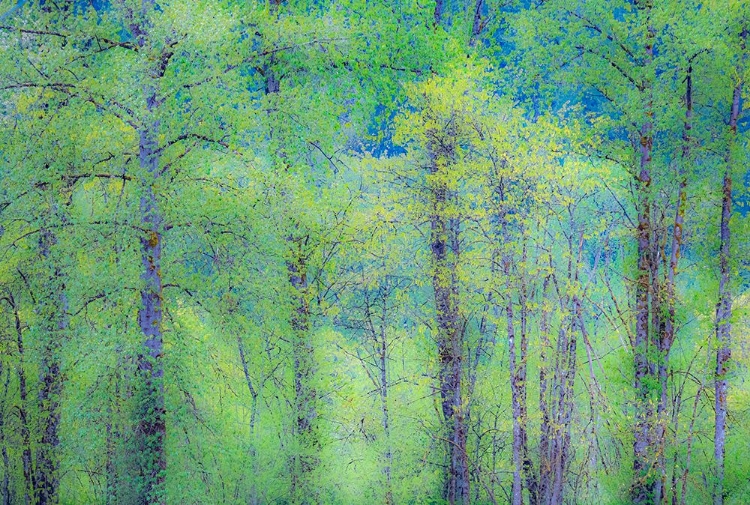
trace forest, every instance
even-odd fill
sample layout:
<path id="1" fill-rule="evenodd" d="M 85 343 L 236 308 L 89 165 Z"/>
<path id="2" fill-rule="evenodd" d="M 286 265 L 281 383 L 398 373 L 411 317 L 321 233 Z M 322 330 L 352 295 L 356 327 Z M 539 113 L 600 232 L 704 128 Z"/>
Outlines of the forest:
<path id="1" fill-rule="evenodd" d="M 750 1 L 739 0 L 0 0 L 0 505 L 442 505 L 745 505 L 750 501 L 750 280 Z"/>

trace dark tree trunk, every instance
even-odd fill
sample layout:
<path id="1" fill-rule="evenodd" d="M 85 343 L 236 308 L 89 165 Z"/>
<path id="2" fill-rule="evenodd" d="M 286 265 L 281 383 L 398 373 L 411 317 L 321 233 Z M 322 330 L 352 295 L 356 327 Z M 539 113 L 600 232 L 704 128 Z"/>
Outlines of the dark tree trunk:
<path id="1" fill-rule="evenodd" d="M 437 28 L 441 24 L 444 13 L 444 0 L 435 0 L 435 5 L 433 13 L 434 22 L 434 27 Z"/>
<path id="2" fill-rule="evenodd" d="M 449 461 L 445 483 L 444 495 L 450 504 L 467 504 L 470 499 L 468 459 L 466 448 L 467 435 L 461 385 L 463 366 L 463 327 L 460 314 L 457 269 L 459 254 L 459 222 L 457 218 L 449 218 L 447 211 L 453 203 L 454 196 L 442 181 L 436 180 L 431 186 L 430 198 L 432 207 L 430 219 L 431 225 L 430 245 L 433 264 L 432 282 L 435 300 L 439 364 L 439 383 L 443 418 L 445 422 L 445 437 Z M 441 145 L 442 152 L 431 148 L 431 174 L 439 174 L 438 158 L 448 161 L 452 160 L 454 154 L 450 142 L 448 146 Z"/>
<path id="3" fill-rule="evenodd" d="M 293 459 L 292 490 L 292 499 L 294 504 L 307 504 L 318 503 L 318 495 L 313 474 L 319 464 L 318 454 L 320 446 L 316 425 L 317 415 L 317 391 L 312 385 L 315 372 L 314 350 L 310 338 L 310 315 L 305 261 L 300 241 L 305 239 L 296 239 L 298 248 L 295 254 L 295 259 L 287 263 L 290 284 L 293 290 L 293 302 L 294 306 L 291 321 L 293 344 L 293 363 L 295 395 L 295 429 L 298 445 L 298 452 Z M 295 239 L 289 239 L 293 245 Z"/>
<path id="4" fill-rule="evenodd" d="M 675 337 L 675 315 L 676 311 L 675 284 L 681 254 L 684 220 L 687 198 L 686 194 L 687 180 L 686 172 L 691 159 L 693 100 L 692 64 L 690 62 L 685 79 L 686 86 L 685 99 L 685 118 L 683 136 L 682 158 L 680 163 L 677 201 L 673 226 L 671 248 L 663 290 L 663 295 L 658 301 L 666 305 L 666 310 L 657 311 L 664 314 L 664 318 L 659 327 L 658 356 L 659 398 L 657 407 L 656 446 L 658 461 L 659 478 L 656 483 L 655 499 L 662 501 L 667 500 L 666 483 L 667 474 L 666 463 L 666 444 L 668 399 L 668 378 L 669 356 Z"/>
<path id="5" fill-rule="evenodd" d="M 63 383 L 60 367 L 61 352 L 68 324 L 68 307 L 63 274 L 57 264 L 58 258 L 51 256 L 58 237 L 49 229 L 41 229 L 39 245 L 40 260 L 48 266 L 49 274 L 45 282 L 43 299 L 39 300 L 37 311 L 42 319 L 44 330 L 40 368 L 40 386 L 38 398 L 41 437 L 37 448 L 36 461 L 37 486 L 35 499 L 38 505 L 56 505 L 59 500 L 59 440 L 60 406 Z M 59 216 L 55 203 L 46 219 Z"/>
<path id="6" fill-rule="evenodd" d="M 725 452 L 728 384 L 726 376 L 731 355 L 731 330 L 732 300 L 730 280 L 730 243 L 731 237 L 730 222 L 732 214 L 732 170 L 733 160 L 732 153 L 737 133 L 737 124 L 741 110 L 742 83 L 740 80 L 734 88 L 729 124 L 730 132 L 729 144 L 725 161 L 725 169 L 722 187 L 722 207 L 720 227 L 720 244 L 719 255 L 720 271 L 719 294 L 716 309 L 716 333 L 717 347 L 715 377 L 715 410 L 714 455 L 716 470 L 716 484 L 713 496 L 714 505 L 722 505 L 724 501 L 724 462 Z M 740 35 L 743 52 L 748 30 L 743 30 Z"/>
<path id="7" fill-rule="evenodd" d="M 472 26 L 471 34 L 469 42 L 470 47 L 474 47 L 479 36 L 483 28 L 482 15 L 482 11 L 484 4 L 484 0 L 476 0 L 474 8 L 474 14 Z"/>
<path id="8" fill-rule="evenodd" d="M 48 327 L 47 336 L 48 340 L 43 351 L 41 370 L 39 398 L 39 414 L 41 418 L 41 439 L 37 451 L 37 499 L 38 505 L 54 505 L 58 503 L 59 477 L 59 442 L 60 404 L 63 385 L 60 370 L 60 351 L 63 337 L 62 333 L 67 328 L 66 303 L 64 295 L 59 295 L 60 303 L 60 312 L 56 318 L 57 332 Z"/>
<path id="9" fill-rule="evenodd" d="M 9 369 L 4 382 L 3 390 L 2 403 L 0 403 L 0 452 L 2 456 L 3 470 L 3 479 L 0 488 L 0 496 L 3 505 L 10 505 L 11 496 L 10 477 L 11 466 L 7 449 L 6 434 L 6 425 L 5 408 L 7 403 L 11 373 Z M 4 373 L 3 365 L 0 361 L 0 378 Z"/>
<path id="10" fill-rule="evenodd" d="M 290 324 L 293 335 L 292 344 L 294 383 L 294 410 L 295 420 L 294 429 L 297 445 L 297 452 L 290 458 L 291 472 L 291 486 L 290 493 L 293 504 L 311 504 L 319 501 L 314 474 L 320 463 L 319 455 L 320 441 L 316 426 L 318 394 L 313 384 L 316 367 L 310 332 L 310 312 L 308 296 L 306 253 L 307 236 L 290 234 L 287 239 L 292 258 L 286 262 L 289 282 L 292 289 L 292 312 L 290 316 Z M 266 95 L 274 95 L 280 92 L 281 80 L 273 68 L 274 60 L 273 55 L 264 69 Z M 282 146 L 280 151 L 272 154 L 287 168 L 286 153 Z M 279 13 L 281 0 L 271 0 L 273 12 Z"/>
<path id="11" fill-rule="evenodd" d="M 12 294 L 8 293 L 6 300 L 10 306 L 14 317 L 14 325 L 18 355 L 17 371 L 19 387 L 19 397 L 18 416 L 20 424 L 20 432 L 22 444 L 22 466 L 24 478 L 24 505 L 31 505 L 36 493 L 36 479 L 32 454 L 32 447 L 31 432 L 28 407 L 28 393 L 25 366 L 25 352 L 23 334 L 23 326 L 20 319 L 19 308 Z"/>

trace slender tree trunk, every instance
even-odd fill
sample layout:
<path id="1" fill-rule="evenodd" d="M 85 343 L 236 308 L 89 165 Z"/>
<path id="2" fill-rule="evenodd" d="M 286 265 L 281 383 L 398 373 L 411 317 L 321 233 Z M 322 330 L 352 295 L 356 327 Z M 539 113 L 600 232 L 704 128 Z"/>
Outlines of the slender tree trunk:
<path id="1" fill-rule="evenodd" d="M 506 313 L 510 379 L 512 412 L 513 420 L 512 443 L 513 477 L 511 500 L 511 505 L 523 505 L 522 464 L 522 418 L 520 400 L 520 380 L 516 355 L 514 316 L 512 300 L 510 293 L 510 261 L 506 254 L 504 270 L 506 278 L 506 285 L 507 297 L 505 309 Z"/>
<path id="2" fill-rule="evenodd" d="M 566 327 L 566 321 L 564 318 L 560 323 L 557 340 L 555 359 L 555 369 L 553 378 L 552 397 L 552 417 L 553 421 L 550 452 L 552 464 L 550 474 L 551 479 L 549 491 L 549 505 L 558 505 L 561 501 L 564 483 L 564 471 L 566 464 L 565 457 L 564 424 L 567 387 L 566 383 L 567 369 L 567 357 L 569 350 L 569 336 Z"/>
<path id="3" fill-rule="evenodd" d="M 550 456 L 550 444 L 551 422 L 548 401 L 548 394 L 549 381 L 548 374 L 550 343 L 550 313 L 551 305 L 547 300 L 550 277 L 544 279 L 542 291 L 542 298 L 540 310 L 540 335 L 541 341 L 539 379 L 540 386 L 539 397 L 539 408 L 541 416 L 539 451 L 539 478 L 538 505 L 549 505 L 550 499 L 550 483 L 552 463 Z"/>
<path id="4" fill-rule="evenodd" d="M 8 398 L 8 394 L 11 375 L 11 371 L 9 369 L 4 382 L 3 390 L 2 403 L 0 403 L 0 451 L 2 456 L 3 468 L 3 476 L 2 485 L 0 488 L 0 498 L 2 498 L 2 505 L 10 505 L 11 501 L 10 475 L 11 469 L 10 460 L 7 449 L 5 417 L 5 409 Z M 0 361 L 0 378 L 4 372 L 2 363 Z"/>
<path id="5" fill-rule="evenodd" d="M 117 462 L 117 450 L 120 437 L 120 431 L 117 424 L 120 413 L 119 404 L 120 394 L 119 387 L 119 383 L 121 379 L 119 372 L 115 372 L 115 383 L 114 400 L 108 407 L 108 417 L 105 429 L 106 431 L 106 437 L 105 482 L 106 486 L 105 493 L 105 505 L 116 505 L 118 501 L 119 491 L 119 478 Z M 118 355 L 118 368 L 122 365 Z M 114 402 L 115 408 L 111 408 Z"/>
<path id="6" fill-rule="evenodd" d="M 520 273 L 521 284 L 519 292 L 520 332 L 518 371 L 520 386 L 519 396 L 520 418 L 520 432 L 524 478 L 529 495 L 530 503 L 536 504 L 538 488 L 532 461 L 528 449 L 527 423 L 528 419 L 527 412 L 527 391 L 526 387 L 527 375 L 528 337 L 527 329 L 529 308 L 528 307 L 528 278 L 524 272 Z M 528 259 L 527 255 L 526 242 L 523 246 L 522 261 L 525 266 Z"/>
<path id="7" fill-rule="evenodd" d="M 713 496 L 714 505 L 722 505 L 724 501 L 724 466 L 726 435 L 727 401 L 728 382 L 726 376 L 731 355 L 731 332 L 732 298 L 730 280 L 730 243 L 731 237 L 730 222 L 732 214 L 732 172 L 733 158 L 732 153 L 737 133 L 737 124 L 741 110 L 742 82 L 738 81 L 734 89 L 729 123 L 730 133 L 729 144 L 725 161 L 725 169 L 722 187 L 722 209 L 720 227 L 720 244 L 719 255 L 720 271 L 719 294 L 716 309 L 716 333 L 717 347 L 715 377 L 715 420 L 714 443 L 714 458 L 716 469 L 716 484 Z M 742 49 L 747 35 L 747 30 L 743 30 L 741 37 Z"/>
<path id="8" fill-rule="evenodd" d="M 250 492 L 250 505 L 259 505 L 259 500 L 257 486 L 258 465 L 255 435 L 255 431 L 258 409 L 258 402 L 259 392 L 253 384 L 242 336 L 238 334 L 237 340 L 239 356 L 246 384 L 251 397 L 251 410 L 249 426 L 250 449 L 249 454 L 253 468 L 253 479 Z"/>
<path id="9" fill-rule="evenodd" d="M 483 27 L 482 18 L 482 11 L 484 4 L 484 0 L 476 0 L 475 3 L 473 20 L 471 34 L 469 42 L 469 47 L 474 47 Z"/>
<path id="10" fill-rule="evenodd" d="M 691 418 L 688 431 L 688 435 L 686 443 L 686 457 L 685 466 L 681 478 L 681 490 L 680 505 L 685 505 L 687 498 L 687 480 L 691 464 L 693 437 L 694 439 L 694 425 L 696 420 L 698 408 L 700 403 L 700 397 L 703 391 L 704 384 L 701 384 L 701 386 L 697 392 L 694 400 Z"/>
<path id="11" fill-rule="evenodd" d="M 32 455 L 32 447 L 30 423 L 28 412 L 28 395 L 25 366 L 25 352 L 23 336 L 23 328 L 20 317 L 19 308 L 12 294 L 8 293 L 6 299 L 11 307 L 14 317 L 14 324 L 18 357 L 17 371 L 19 387 L 19 400 L 18 415 L 20 423 L 20 432 L 22 444 L 22 464 L 24 479 L 24 505 L 31 505 L 35 496 L 36 480 Z"/>
<path id="12" fill-rule="evenodd" d="M 165 440 L 166 436 L 163 355 L 163 310 L 162 259 L 164 228 L 164 217 L 155 191 L 160 181 L 160 160 L 158 142 L 160 131 L 159 106 L 159 79 L 164 75 L 167 53 L 162 52 L 157 59 L 160 65 L 146 70 L 143 84 L 144 112 L 139 133 L 139 160 L 141 173 L 140 226 L 143 231 L 141 239 L 141 304 L 138 315 L 139 326 L 144 339 L 142 351 L 137 355 L 138 387 L 138 400 L 136 433 L 134 439 L 136 449 L 140 455 L 138 497 L 138 503 L 143 505 L 166 504 L 164 486 L 166 469 Z M 147 18 L 154 7 L 151 1 L 144 0 L 143 7 L 144 13 L 140 23 L 133 28 L 137 34 L 136 42 L 141 51 L 153 51 Z"/>
<path id="13" fill-rule="evenodd" d="M 636 323 L 634 357 L 635 376 L 634 385 L 636 395 L 635 408 L 633 477 L 632 492 L 633 502 L 638 505 L 653 503 L 655 490 L 652 432 L 653 410 L 652 405 L 651 364 L 649 359 L 650 329 L 650 306 L 649 299 L 652 292 L 652 236 L 650 187 L 651 183 L 651 164 L 653 141 L 652 131 L 653 111 L 651 83 L 647 77 L 641 85 L 641 92 L 645 99 L 644 108 L 645 119 L 641 127 L 639 147 L 640 165 L 636 179 L 638 203 L 636 302 Z M 653 42 L 655 38 L 653 29 L 648 25 L 645 47 L 646 60 L 649 64 L 653 58 Z M 641 8 L 646 9 L 649 23 L 651 4 L 647 0 Z"/>
<path id="14" fill-rule="evenodd" d="M 314 472 L 319 464 L 318 450 L 320 446 L 316 428 L 317 408 L 317 391 L 312 385 L 315 372 L 314 351 L 310 338 L 310 314 L 307 289 L 306 265 L 300 243 L 294 259 L 287 263 L 289 279 L 293 292 L 294 307 L 291 319 L 291 326 L 293 334 L 293 346 L 295 401 L 295 427 L 298 446 L 298 452 L 293 462 L 292 489 L 292 499 L 294 504 L 307 504 L 318 503 L 318 494 L 314 479 Z"/>
<path id="15" fill-rule="evenodd" d="M 685 211 L 686 207 L 687 168 L 691 160 L 693 101 L 692 64 L 690 64 L 685 79 L 686 86 L 685 99 L 685 119 L 683 133 L 682 159 L 680 163 L 677 202 L 672 232 L 671 250 L 663 289 L 664 296 L 658 300 L 666 305 L 665 316 L 659 327 L 658 356 L 659 398 L 657 408 L 656 445 L 659 467 L 659 478 L 656 484 L 655 497 L 660 502 L 667 502 L 666 485 L 666 443 L 668 399 L 668 378 L 669 356 L 675 337 L 675 316 L 676 312 L 675 283 L 681 253 Z"/>
<path id="16" fill-rule="evenodd" d="M 526 292 L 525 279 L 522 279 L 519 291 L 521 309 L 520 318 L 521 328 L 519 345 L 517 347 L 511 286 L 512 264 L 511 253 L 507 252 L 503 255 L 503 273 L 505 277 L 506 297 L 506 317 L 507 329 L 513 427 L 512 453 L 514 469 L 511 496 L 511 505 L 523 505 L 523 477 L 529 477 L 530 465 L 528 458 L 526 440 L 526 363 L 525 365 L 527 344 L 526 325 Z M 503 239 L 507 245 L 510 241 L 507 219 L 503 217 L 501 221 Z"/>
<path id="17" fill-rule="evenodd" d="M 435 300 L 438 337 L 439 371 L 439 382 L 449 463 L 445 483 L 444 495 L 450 504 L 467 504 L 470 498 L 465 416 L 462 400 L 463 342 L 463 329 L 460 319 L 457 268 L 459 253 L 459 224 L 457 218 L 450 218 L 446 215 L 454 197 L 443 182 L 437 178 L 432 185 L 430 197 L 432 206 L 430 243 L 433 265 L 432 281 Z M 452 147 L 442 147 L 450 152 L 431 151 L 431 174 L 439 175 L 438 156 L 449 161 L 453 156 Z"/>
<path id="18" fill-rule="evenodd" d="M 383 470 L 385 477 L 385 492 L 384 501 L 386 505 L 393 505 L 394 502 L 392 488 L 392 468 L 393 460 L 390 433 L 390 416 L 388 394 L 388 343 L 386 330 L 387 312 L 387 296 L 382 296 L 382 316 L 379 337 L 379 349 L 380 395 L 381 401 L 382 423 L 385 441 L 384 458 L 385 462 Z"/>

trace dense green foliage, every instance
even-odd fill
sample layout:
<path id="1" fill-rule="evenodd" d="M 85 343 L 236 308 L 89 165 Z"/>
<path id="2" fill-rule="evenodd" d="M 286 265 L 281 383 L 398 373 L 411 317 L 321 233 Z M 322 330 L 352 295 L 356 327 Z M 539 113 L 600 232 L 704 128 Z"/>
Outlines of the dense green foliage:
<path id="1" fill-rule="evenodd" d="M 746 1 L 648 0 L 329 0 L 111 0 L 0 0 L 0 504 L 490 504 L 750 503 L 750 461 L 744 458 L 750 431 L 750 257 L 748 134 L 750 4 Z"/>

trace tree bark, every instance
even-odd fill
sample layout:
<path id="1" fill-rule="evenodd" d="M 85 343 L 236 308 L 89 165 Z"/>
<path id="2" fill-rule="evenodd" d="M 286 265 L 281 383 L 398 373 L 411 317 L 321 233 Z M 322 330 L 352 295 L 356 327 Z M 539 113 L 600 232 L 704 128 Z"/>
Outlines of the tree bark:
<path id="1" fill-rule="evenodd" d="M 0 403 L 0 452 L 2 456 L 3 468 L 3 479 L 0 488 L 0 495 L 3 505 L 11 505 L 11 495 L 10 475 L 11 469 L 10 460 L 7 449 L 5 418 L 5 408 L 8 397 L 8 393 L 11 376 L 11 371 L 9 369 L 4 382 L 3 390 L 2 403 Z M 0 363 L 0 378 L 4 373 L 2 363 Z"/>
<path id="2" fill-rule="evenodd" d="M 715 419 L 714 442 L 714 458 L 716 470 L 716 484 L 713 496 L 714 505 L 722 505 L 724 501 L 724 465 L 726 438 L 727 400 L 728 383 L 726 375 L 731 354 L 731 325 L 732 307 L 730 253 L 730 245 L 731 237 L 730 222 L 732 215 L 732 172 L 733 158 L 732 154 L 737 133 L 737 124 L 741 110 L 742 82 L 740 79 L 734 88 L 729 123 L 729 143 L 725 160 L 725 169 L 722 187 L 722 207 L 720 227 L 720 241 L 719 256 L 720 276 L 718 302 L 716 306 L 716 324 L 715 328 L 717 344 L 715 379 Z M 747 29 L 743 29 L 741 35 L 741 46 L 744 52 Z"/>
<path id="3" fill-rule="evenodd" d="M 530 503 L 537 504 L 537 482 L 528 448 L 527 423 L 527 391 L 526 387 L 527 375 L 528 335 L 527 330 L 529 309 L 528 304 L 528 277 L 525 272 L 520 272 L 521 285 L 519 290 L 520 334 L 519 360 L 517 364 L 517 368 L 520 385 L 519 397 L 520 415 L 520 433 L 524 479 L 529 495 Z M 522 261 L 525 266 L 528 259 L 525 241 L 523 245 Z"/>
<path id="4" fill-rule="evenodd" d="M 511 493 L 511 505 L 523 505 L 523 454 L 524 422 L 522 399 L 524 386 L 521 368 L 516 355 L 516 336 L 512 295 L 510 278 L 512 274 L 511 267 L 512 260 L 511 253 L 506 251 L 502 258 L 506 292 L 505 299 L 506 328 L 507 332 L 511 397 L 512 429 L 512 443 L 513 477 Z M 501 218 L 501 227 L 503 239 L 507 247 L 510 242 L 507 219 L 504 214 Z"/>
<path id="5" fill-rule="evenodd" d="M 57 241 L 55 234 L 49 228 L 42 228 L 40 235 L 39 248 L 40 260 L 47 265 L 48 273 L 44 288 L 44 298 L 38 302 L 38 310 L 44 330 L 40 368 L 40 388 L 38 394 L 41 438 L 38 445 L 36 458 L 37 476 L 36 501 L 38 505 L 56 505 L 59 500 L 59 442 L 60 405 L 63 386 L 63 379 L 60 368 L 61 352 L 68 324 L 68 305 L 65 293 L 65 279 L 52 250 Z M 50 212 L 44 218 L 60 217 L 56 204 L 52 202 Z"/>
<path id="6" fill-rule="evenodd" d="M 314 351 L 310 338 L 310 314 L 305 259 L 299 243 L 295 258 L 287 263 L 290 284 L 293 290 L 293 302 L 294 306 L 291 321 L 293 344 L 293 363 L 295 395 L 295 431 L 298 444 L 298 451 L 293 460 L 292 489 L 292 501 L 296 504 L 307 504 L 318 503 L 318 495 L 313 473 L 319 465 L 318 453 L 320 446 L 316 427 L 317 411 L 317 390 L 311 385 L 315 372 Z"/>
<path id="7" fill-rule="evenodd" d="M 652 403 L 651 364 L 649 358 L 650 336 L 650 295 L 652 295 L 652 236 L 650 187 L 651 183 L 651 162 L 653 142 L 652 130 L 653 110 L 651 83 L 647 77 L 641 84 L 641 93 L 645 97 L 644 108 L 645 119 L 641 125 L 639 146 L 640 166 L 636 179 L 638 204 L 636 300 L 636 326 L 634 346 L 634 363 L 635 371 L 634 386 L 636 394 L 635 407 L 633 478 L 631 496 L 634 504 L 648 504 L 654 502 L 655 482 L 653 472 L 653 449 L 652 430 L 653 412 Z M 647 64 L 653 60 L 653 42 L 655 37 L 653 29 L 649 26 L 647 30 L 645 49 Z M 646 2 L 640 7 L 647 10 L 650 17 L 650 3 Z"/>
<path id="8" fill-rule="evenodd" d="M 550 316 L 551 306 L 547 300 L 550 278 L 548 275 L 543 283 L 540 313 L 540 335 L 541 341 L 539 379 L 540 386 L 539 397 L 539 407 L 541 418 L 539 449 L 539 478 L 538 505 L 549 505 L 550 499 L 550 488 L 549 484 L 551 475 L 552 463 L 550 455 L 550 443 L 551 423 L 548 400 L 549 379 L 548 375 L 550 343 Z"/>
<path id="9" fill-rule="evenodd" d="M 471 34 L 469 42 L 469 47 L 474 47 L 479 36 L 483 28 L 482 17 L 482 11 L 484 3 L 484 0 L 476 0 L 474 10 L 474 14 L 473 18 Z"/>
<path id="10" fill-rule="evenodd" d="M 445 483 L 444 496 L 450 504 L 467 504 L 470 499 L 468 460 L 466 449 L 467 435 L 461 385 L 463 366 L 463 330 L 460 313 L 457 268 L 460 253 L 459 246 L 459 222 L 457 218 L 448 216 L 448 211 L 455 197 L 447 187 L 444 174 L 439 165 L 444 162 L 449 163 L 454 154 L 450 140 L 447 145 L 441 145 L 442 152 L 437 151 L 434 145 L 430 149 L 430 171 L 434 179 L 430 185 L 430 198 L 432 207 L 430 219 L 431 225 L 430 245 L 433 264 L 432 282 L 434 293 L 438 334 L 439 380 L 443 417 L 445 424 L 445 437 L 449 462 Z"/>
<path id="11" fill-rule="evenodd" d="M 381 309 L 382 315 L 379 336 L 379 353 L 380 392 L 382 419 L 382 424 L 384 432 L 385 444 L 384 457 L 385 461 L 383 472 L 385 476 L 386 482 L 384 501 L 386 505 L 393 505 L 394 503 L 392 488 L 392 468 L 393 460 L 390 433 L 390 416 L 388 394 L 388 342 L 386 329 L 387 313 L 387 296 L 383 295 L 381 301 Z"/>
<path id="12" fill-rule="evenodd" d="M 433 13 L 433 25 L 436 29 L 441 24 L 444 12 L 444 0 L 435 0 L 435 5 Z"/>
<path id="13" fill-rule="evenodd" d="M 17 371 L 19 387 L 19 400 L 18 415 L 20 423 L 20 432 L 22 444 L 22 464 L 24 479 L 24 505 L 31 505 L 32 501 L 36 495 L 36 480 L 34 464 L 32 457 L 32 447 L 30 423 L 28 412 L 28 393 L 25 366 L 25 351 L 23 335 L 23 326 L 21 322 L 18 305 L 12 294 L 8 293 L 6 300 L 10 306 L 14 317 L 14 325 L 18 355 Z"/>
<path id="14" fill-rule="evenodd" d="M 164 231 L 164 217 L 157 198 L 156 189 L 160 181 L 160 160 L 158 144 L 160 129 L 159 108 L 161 101 L 159 95 L 159 81 L 165 72 L 164 59 L 166 53 L 162 52 L 156 59 L 159 63 L 155 68 L 147 68 L 143 80 L 144 111 L 139 132 L 139 153 L 141 196 L 140 200 L 141 254 L 141 304 L 138 315 L 138 322 L 143 338 L 143 348 L 137 357 L 138 391 L 137 425 L 134 440 L 140 458 L 139 470 L 138 503 L 143 505 L 166 504 L 164 488 L 166 465 L 165 445 L 166 431 L 163 356 L 163 290 L 161 269 Z M 136 43 L 141 51 L 153 51 L 148 18 L 154 8 L 152 0 L 144 0 L 142 18 L 130 28 L 136 36 Z"/>

